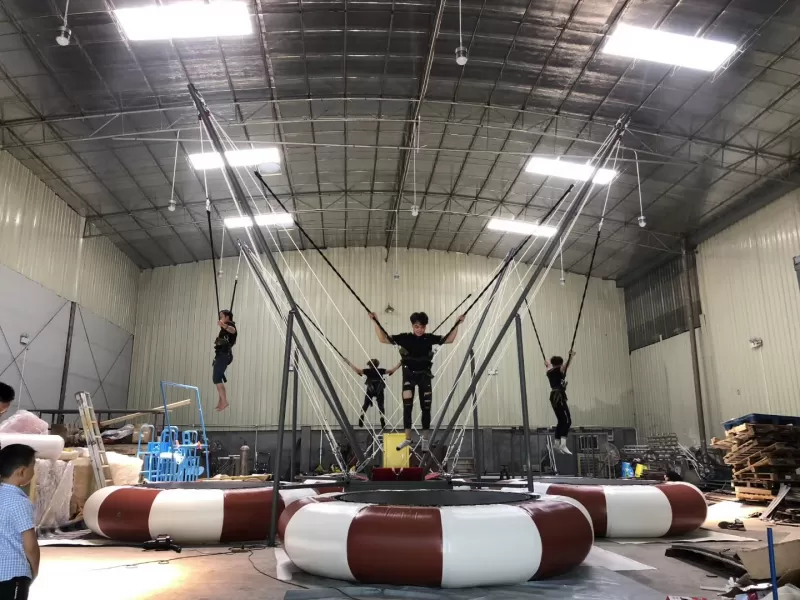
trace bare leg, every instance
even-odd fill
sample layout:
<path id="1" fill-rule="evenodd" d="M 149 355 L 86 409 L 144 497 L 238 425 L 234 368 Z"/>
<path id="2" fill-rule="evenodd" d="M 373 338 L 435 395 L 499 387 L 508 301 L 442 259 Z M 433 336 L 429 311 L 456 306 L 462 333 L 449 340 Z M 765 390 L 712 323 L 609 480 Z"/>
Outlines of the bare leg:
<path id="1" fill-rule="evenodd" d="M 219 401 L 217 406 L 216 411 L 220 412 L 225 410 L 229 405 L 227 399 L 227 395 L 225 386 L 222 382 L 216 385 L 219 396 Z"/>

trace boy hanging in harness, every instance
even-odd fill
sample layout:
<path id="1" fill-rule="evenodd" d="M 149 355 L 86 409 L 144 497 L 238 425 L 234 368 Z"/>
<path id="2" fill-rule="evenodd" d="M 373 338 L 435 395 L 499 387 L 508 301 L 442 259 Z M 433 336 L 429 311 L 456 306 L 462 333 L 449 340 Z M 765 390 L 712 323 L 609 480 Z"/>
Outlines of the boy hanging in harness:
<path id="1" fill-rule="evenodd" d="M 380 413 L 380 418 L 381 428 L 385 430 L 385 399 L 384 395 L 386 383 L 383 376 L 391 376 L 400 368 L 401 364 L 399 362 L 394 368 L 387 370 L 379 367 L 380 363 L 378 359 L 370 359 L 369 364 L 363 369 L 358 367 L 348 360 L 348 364 L 357 374 L 366 378 L 366 385 L 364 401 L 358 423 L 359 427 L 363 427 L 364 418 L 367 410 L 372 404 L 374 399 Z"/>
<path id="2" fill-rule="evenodd" d="M 566 392 L 566 376 L 567 370 L 575 353 L 571 350 L 567 362 L 560 356 L 554 356 L 544 363 L 547 369 L 547 377 L 549 381 L 551 390 L 550 395 L 550 402 L 557 418 L 557 424 L 555 430 L 555 443 L 553 449 L 557 453 L 572 455 L 567 446 L 567 437 L 572 422 Z"/>
<path id="3" fill-rule="evenodd" d="M 219 393 L 219 401 L 215 411 L 224 411 L 229 405 L 227 398 L 226 389 L 224 385 L 227 381 L 225 374 L 226 369 L 233 362 L 233 356 L 232 349 L 236 342 L 238 334 L 233 317 L 233 313 L 229 310 L 220 310 L 218 325 L 220 329 L 214 343 L 215 357 L 212 363 L 212 379 Z"/>

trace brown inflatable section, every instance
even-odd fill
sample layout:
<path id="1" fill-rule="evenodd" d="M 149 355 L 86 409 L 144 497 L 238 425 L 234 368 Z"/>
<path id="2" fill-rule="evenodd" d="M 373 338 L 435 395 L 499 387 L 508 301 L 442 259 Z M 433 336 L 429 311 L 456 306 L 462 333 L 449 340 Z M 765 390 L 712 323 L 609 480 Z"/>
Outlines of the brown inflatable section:
<path id="1" fill-rule="evenodd" d="M 592 527 L 581 510 L 565 501 L 553 501 L 531 500 L 531 501 L 515 504 L 530 515 L 540 534 L 542 550 L 541 563 L 533 579 L 547 578 L 565 573 L 573 569 L 584 561 L 591 549 L 594 539 Z"/>
<path id="2" fill-rule="evenodd" d="M 440 509 L 431 507 L 394 506 L 367 506 L 356 515 L 350 526 L 347 541 L 348 565 L 354 577 L 362 583 L 376 583 L 403 585 L 432 586 L 437 587 L 441 585 L 443 569 L 443 538 Z"/>
<path id="3" fill-rule="evenodd" d="M 553 484 L 547 490 L 547 495 L 560 495 L 575 499 L 581 503 L 586 509 L 591 517 L 594 530 L 594 535 L 598 537 L 605 537 L 607 530 L 607 507 L 604 488 L 597 486 L 581 486 Z"/>
<path id="4" fill-rule="evenodd" d="M 152 538 L 149 528 L 149 518 L 152 505 L 160 490 L 141 487 L 123 487 L 114 491 L 105 498 L 98 510 L 98 526 L 106 537 L 116 540 L 134 542 L 145 542 Z"/>
<path id="5" fill-rule="evenodd" d="M 670 504 L 672 511 L 672 526 L 666 535 L 679 535 L 688 533 L 697 530 L 704 522 L 707 515 L 707 506 L 704 498 L 695 488 L 681 484 L 663 484 L 654 486 L 665 494 Z"/>
<path id="6" fill-rule="evenodd" d="M 228 491 L 224 492 L 224 512 L 220 543 L 236 542 L 246 540 L 262 540 L 269 537 L 269 528 L 273 499 L 273 490 L 269 488 Z M 284 507 L 283 499 L 279 498 L 278 511 L 282 511 Z"/>

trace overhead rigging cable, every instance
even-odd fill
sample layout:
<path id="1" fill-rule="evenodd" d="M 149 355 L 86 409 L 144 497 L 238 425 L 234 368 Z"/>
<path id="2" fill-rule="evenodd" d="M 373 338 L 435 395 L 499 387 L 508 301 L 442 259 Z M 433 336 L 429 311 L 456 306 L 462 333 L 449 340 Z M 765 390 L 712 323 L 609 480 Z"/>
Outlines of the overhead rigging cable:
<path id="1" fill-rule="evenodd" d="M 220 298 L 216 262 L 216 258 L 213 240 L 213 232 L 211 218 L 211 203 L 208 191 L 207 184 L 205 188 L 206 202 L 206 211 L 209 234 L 209 240 L 212 260 L 213 276 L 215 291 L 217 314 L 220 312 Z M 202 155 L 204 146 L 203 137 L 203 127 L 201 123 L 200 129 L 201 155 Z"/>
<path id="2" fill-rule="evenodd" d="M 609 182 L 603 208 L 599 222 L 590 261 L 589 269 L 588 269 L 576 323 L 569 351 L 569 356 L 573 352 L 580 323 L 593 267 L 599 243 L 609 197 L 611 186 L 611 182 Z M 616 152 L 612 169 L 615 168 L 620 147 L 619 140 L 616 145 Z"/>
<path id="3" fill-rule="evenodd" d="M 299 223 L 295 221 L 295 225 L 302 234 L 312 245 L 325 262 L 334 272 L 350 292 L 367 312 L 371 314 L 373 313 L 338 270 L 330 261 L 311 237 Z M 260 182 L 282 209 L 285 213 L 290 213 L 286 207 L 269 186 L 257 170 L 254 174 Z M 391 337 L 376 317 L 375 322 L 387 338 Z"/>
<path id="4" fill-rule="evenodd" d="M 514 258 L 520 251 L 532 238 L 536 237 L 533 233 L 523 239 L 509 254 L 504 260 L 504 262 L 500 270 L 498 270 L 474 300 L 470 304 L 463 314 L 468 314 L 481 298 L 488 290 L 497 278 L 501 276 Z M 571 192 L 574 186 L 574 182 L 567 189 L 553 206 L 539 222 L 546 222 L 556 209 Z M 456 323 L 444 337 L 448 337 L 459 323 Z"/>

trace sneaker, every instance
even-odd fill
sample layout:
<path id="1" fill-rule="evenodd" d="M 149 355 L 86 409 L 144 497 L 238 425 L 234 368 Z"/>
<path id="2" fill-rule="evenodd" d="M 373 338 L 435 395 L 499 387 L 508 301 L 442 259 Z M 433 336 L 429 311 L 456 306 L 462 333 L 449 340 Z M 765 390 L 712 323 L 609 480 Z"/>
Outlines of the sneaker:
<path id="1" fill-rule="evenodd" d="M 381 429 L 384 430 L 386 429 L 386 424 L 384 419 L 381 419 Z"/>
<path id="2" fill-rule="evenodd" d="M 358 419 L 358 426 L 359 428 L 363 428 L 363 417 Z"/>
<path id="3" fill-rule="evenodd" d="M 407 447 L 411 446 L 412 442 L 413 441 L 409 439 L 405 439 L 404 441 L 399 444 L 396 448 L 397 452 Z"/>
<path id="4" fill-rule="evenodd" d="M 568 455 L 572 455 L 572 452 L 568 449 L 567 445 L 566 441 L 567 442 L 566 438 L 562 438 L 561 441 L 560 447 L 562 455 L 563 454 Z"/>
<path id="5" fill-rule="evenodd" d="M 428 439 L 423 437 L 420 441 L 420 445 L 422 453 L 423 452 L 428 452 L 429 450 L 429 441 Z"/>

